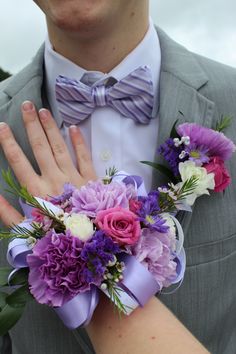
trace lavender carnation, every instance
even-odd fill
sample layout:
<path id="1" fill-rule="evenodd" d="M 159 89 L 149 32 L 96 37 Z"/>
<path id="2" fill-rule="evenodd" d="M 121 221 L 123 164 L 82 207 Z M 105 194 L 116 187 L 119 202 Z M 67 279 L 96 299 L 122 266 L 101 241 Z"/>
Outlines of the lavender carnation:
<path id="1" fill-rule="evenodd" d="M 177 131 L 179 135 L 184 136 L 189 136 L 191 144 L 194 144 L 199 147 L 207 149 L 207 154 L 209 157 L 216 156 L 220 157 L 223 160 L 227 160 L 231 158 L 232 154 L 236 148 L 233 142 L 229 139 L 221 132 L 216 131 L 206 127 L 203 127 L 197 124 L 193 123 L 185 123 L 178 126 Z"/>
<path id="2" fill-rule="evenodd" d="M 167 234 L 160 233 L 156 231 L 152 231 L 148 229 L 143 229 L 142 234 L 138 242 L 135 246 L 132 251 L 133 255 L 137 258 L 137 260 L 147 268 L 154 277 L 159 285 L 160 290 L 164 287 L 169 287 L 176 278 L 177 274 L 176 268 L 178 264 L 174 261 L 175 257 L 172 251 L 173 245 L 173 239 Z"/>
<path id="3" fill-rule="evenodd" d="M 99 211 L 105 210 L 119 206 L 126 209 L 129 207 L 129 202 L 130 192 L 127 188 L 124 183 L 113 182 L 107 185 L 104 184 L 100 181 L 93 182 L 89 182 L 78 190 L 75 190 L 72 197 L 73 212 L 82 213 L 90 217 L 95 217 Z"/>
<path id="4" fill-rule="evenodd" d="M 81 257 L 81 253 L 83 244 L 79 239 L 74 237 L 68 232 L 65 234 L 58 234 L 53 230 L 51 230 L 41 239 L 37 242 L 33 249 L 33 253 L 27 256 L 27 261 L 30 269 L 29 278 L 30 291 L 37 301 L 42 304 L 46 304 L 50 306 L 59 307 L 66 303 L 79 293 L 84 292 L 90 289 L 89 284 L 85 282 L 83 275 L 85 264 Z"/>

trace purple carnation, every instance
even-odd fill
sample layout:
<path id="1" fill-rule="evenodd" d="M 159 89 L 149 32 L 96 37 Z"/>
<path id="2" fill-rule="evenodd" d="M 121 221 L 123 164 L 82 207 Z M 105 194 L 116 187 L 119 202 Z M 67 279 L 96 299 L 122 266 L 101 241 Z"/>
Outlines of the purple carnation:
<path id="1" fill-rule="evenodd" d="M 154 277 L 159 285 L 160 290 L 164 287 L 170 286 L 177 276 L 177 263 L 174 261 L 175 257 L 174 253 L 172 252 L 173 244 L 173 239 L 167 234 L 159 233 L 156 231 L 152 231 L 148 229 L 143 229 L 142 234 L 138 242 L 135 246 L 132 251 L 133 255 L 137 258 L 137 260 L 147 268 Z"/>
<path id="2" fill-rule="evenodd" d="M 206 127 L 204 127 L 194 123 L 185 123 L 177 126 L 177 131 L 180 136 L 189 136 L 191 144 L 196 144 L 196 146 L 207 149 L 208 151 L 207 155 L 210 157 L 217 156 L 223 160 L 227 160 L 231 158 L 232 154 L 236 149 L 236 147 L 233 142 L 229 139 L 221 132 L 216 131 Z"/>
<path id="3" fill-rule="evenodd" d="M 104 234 L 104 232 L 100 230 L 101 231 L 97 231 L 92 239 L 86 243 L 81 254 L 81 258 L 85 261 L 87 265 L 84 271 L 84 277 L 88 283 L 92 283 L 98 286 L 100 286 L 103 280 L 103 277 L 107 268 L 109 261 L 114 262 L 114 254 L 120 253 L 120 249 L 118 245 L 114 243 L 112 239 Z"/>
<path id="4" fill-rule="evenodd" d="M 119 206 L 126 209 L 129 207 L 129 203 L 130 191 L 123 183 L 113 182 L 109 184 L 105 185 L 100 181 L 91 182 L 93 181 L 89 182 L 78 190 L 75 190 L 72 197 L 73 212 L 82 213 L 90 217 L 95 217 L 99 211 L 105 210 Z"/>
<path id="5" fill-rule="evenodd" d="M 46 304 L 50 306 L 59 307 L 66 303 L 79 293 L 85 292 L 91 288 L 85 281 L 83 274 L 85 263 L 81 258 L 81 254 L 83 243 L 77 238 L 71 236 L 69 232 L 65 234 L 57 234 L 54 230 L 50 230 L 42 239 L 38 240 L 33 249 L 33 253 L 27 256 L 27 260 L 30 270 L 29 277 L 30 291 L 37 301 L 42 304 Z"/>

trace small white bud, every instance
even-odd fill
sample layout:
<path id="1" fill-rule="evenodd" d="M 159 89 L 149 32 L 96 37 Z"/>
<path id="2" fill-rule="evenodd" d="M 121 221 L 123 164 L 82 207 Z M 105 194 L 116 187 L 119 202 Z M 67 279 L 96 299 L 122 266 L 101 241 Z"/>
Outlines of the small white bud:
<path id="1" fill-rule="evenodd" d="M 190 137 L 189 136 L 186 136 L 182 137 L 183 144 L 184 143 L 187 147 L 190 143 Z"/>
<path id="2" fill-rule="evenodd" d="M 27 238 L 27 243 L 29 247 L 33 248 L 37 242 L 36 238 L 35 238 L 31 236 Z"/>
<path id="3" fill-rule="evenodd" d="M 100 287 L 102 291 L 103 290 L 106 290 L 107 288 L 107 284 L 106 283 L 102 283 Z"/>
<path id="4" fill-rule="evenodd" d="M 117 259 L 115 255 L 114 254 L 113 258 L 114 256 L 113 261 L 109 261 L 107 265 L 109 266 L 107 267 L 111 267 L 115 265 L 117 261 Z"/>
<path id="5" fill-rule="evenodd" d="M 174 138 L 173 141 L 175 146 L 178 147 L 181 145 L 181 141 L 177 138 Z"/>
<path id="6" fill-rule="evenodd" d="M 188 154 L 184 151 L 183 150 L 179 156 L 180 159 L 186 158 L 184 157 Z"/>

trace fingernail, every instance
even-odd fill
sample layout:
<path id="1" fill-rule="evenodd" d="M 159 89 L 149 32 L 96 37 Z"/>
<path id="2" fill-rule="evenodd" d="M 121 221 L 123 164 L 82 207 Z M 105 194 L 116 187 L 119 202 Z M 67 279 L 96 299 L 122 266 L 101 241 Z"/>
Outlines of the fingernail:
<path id="1" fill-rule="evenodd" d="M 22 108 L 25 112 L 27 112 L 31 111 L 35 108 L 34 107 L 33 103 L 29 101 L 25 101 L 24 103 L 23 101 Z"/>
<path id="2" fill-rule="evenodd" d="M 48 110 L 44 108 L 43 108 L 39 110 L 39 115 L 41 120 L 47 119 L 49 117 Z"/>
<path id="3" fill-rule="evenodd" d="M 71 131 L 76 132 L 77 130 L 77 126 L 75 125 L 71 125 L 70 128 Z"/>
<path id="4" fill-rule="evenodd" d="M 4 122 L 0 122 L 0 131 L 4 131 L 7 127 L 7 124 Z"/>

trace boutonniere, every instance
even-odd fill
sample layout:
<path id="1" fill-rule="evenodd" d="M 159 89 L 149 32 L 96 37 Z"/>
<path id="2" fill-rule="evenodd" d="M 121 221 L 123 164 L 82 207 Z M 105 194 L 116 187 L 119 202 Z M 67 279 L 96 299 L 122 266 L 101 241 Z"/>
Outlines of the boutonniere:
<path id="1" fill-rule="evenodd" d="M 209 190 L 214 190 L 214 192 L 222 192 L 228 187 L 231 182 L 231 177 L 224 163 L 231 158 L 236 149 L 235 144 L 224 135 L 223 131 L 231 125 L 231 118 L 225 116 L 217 125 L 215 129 L 211 129 L 194 123 L 185 123 L 178 125 L 175 123 L 173 127 L 169 138 L 159 147 L 158 152 L 168 164 L 168 167 L 160 164 L 144 161 L 142 162 L 151 166 L 167 176 L 169 180 L 169 185 L 161 189 L 164 193 L 174 194 L 187 184 L 193 182 L 192 190 L 184 199 L 184 205 L 191 206 L 195 203 L 196 198 L 204 194 L 209 194 Z"/>
<path id="2" fill-rule="evenodd" d="M 171 286 L 177 288 L 183 280 L 186 265 L 183 230 L 175 216 L 179 209 L 190 211 L 195 199 L 204 194 L 209 194 L 209 190 L 222 191 L 230 184 L 230 176 L 225 166 L 225 161 L 229 159 L 235 150 L 235 145 L 221 131 L 228 124 L 225 118 L 218 127 L 218 131 L 207 128 L 191 123 L 185 123 L 173 128 L 170 137 L 160 147 L 158 151 L 168 163 L 169 167 L 148 162 L 144 162 L 167 174 L 170 179 L 168 184 L 147 192 L 142 177 L 129 174 L 123 171 L 117 171 L 113 168 L 108 171 L 104 179 L 90 182 L 78 189 L 67 183 L 61 195 L 48 198 L 44 200 L 33 196 L 24 188 L 15 183 L 10 172 L 3 172 L 3 176 L 13 193 L 20 198 L 20 202 L 26 218 L 20 225 L 15 225 L 9 230 L 0 232 L 0 237 L 9 240 L 7 258 L 11 267 L 0 269 L 1 302 L 0 323 L 0 335 L 5 333 L 18 321 L 28 300 L 34 300 L 41 304 L 47 305 L 54 309 L 67 327 L 73 329 L 89 322 L 99 301 L 99 294 L 102 290 L 110 299 L 121 313 L 128 315 L 139 306 L 144 306 L 152 296 Z"/>

